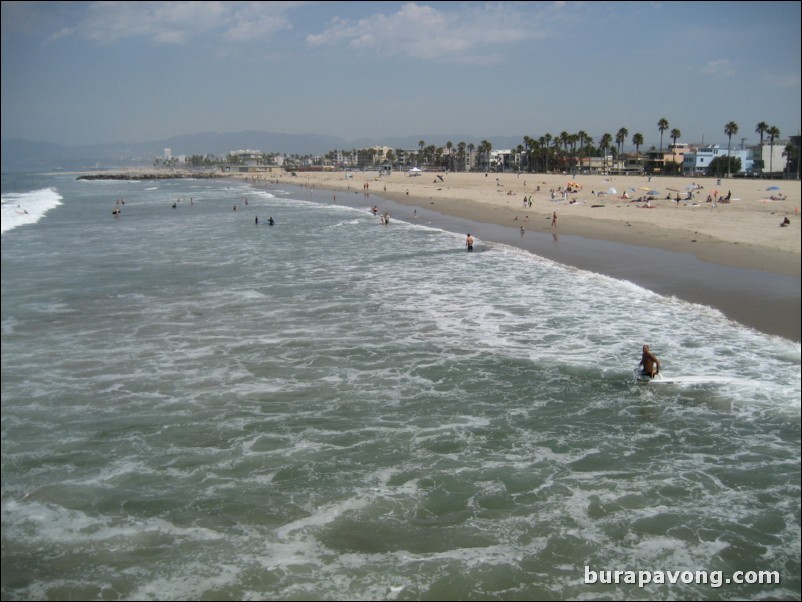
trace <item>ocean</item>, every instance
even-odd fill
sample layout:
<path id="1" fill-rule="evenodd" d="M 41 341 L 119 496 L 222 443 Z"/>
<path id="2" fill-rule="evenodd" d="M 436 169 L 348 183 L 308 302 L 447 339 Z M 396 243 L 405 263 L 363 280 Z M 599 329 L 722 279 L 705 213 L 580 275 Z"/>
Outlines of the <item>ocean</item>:
<path id="1" fill-rule="evenodd" d="M 738 325 L 714 309 L 659 295 L 632 283 L 565 266 L 504 244 L 476 239 L 474 253 L 464 251 L 465 232 L 450 232 L 394 207 L 386 226 L 368 208 L 389 206 L 379 198 L 353 195 L 349 206 L 329 194 L 283 184 L 254 189 L 244 182 L 207 180 L 80 181 L 72 174 L 2 174 L 2 599 L 527 600 L 800 599 L 800 344 Z M 644 344 L 651 344 L 666 376 L 686 379 L 674 384 L 638 384 L 632 377 Z"/>

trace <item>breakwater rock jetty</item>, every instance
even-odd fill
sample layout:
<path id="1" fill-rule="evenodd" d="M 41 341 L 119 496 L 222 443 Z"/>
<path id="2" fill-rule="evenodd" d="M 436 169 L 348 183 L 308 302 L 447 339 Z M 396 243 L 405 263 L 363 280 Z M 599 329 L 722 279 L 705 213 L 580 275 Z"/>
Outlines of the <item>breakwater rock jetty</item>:
<path id="1" fill-rule="evenodd" d="M 222 178 L 231 177 L 231 174 L 216 172 L 122 172 L 110 172 L 106 173 L 87 174 L 79 176 L 76 180 L 145 180 L 168 179 L 195 179 Z"/>

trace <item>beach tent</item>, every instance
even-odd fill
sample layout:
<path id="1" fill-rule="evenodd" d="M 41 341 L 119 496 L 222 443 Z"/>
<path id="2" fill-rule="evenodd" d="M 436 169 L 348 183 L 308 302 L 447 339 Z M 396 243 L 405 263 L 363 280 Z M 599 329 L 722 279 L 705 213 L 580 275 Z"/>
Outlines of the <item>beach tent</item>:
<path id="1" fill-rule="evenodd" d="M 416 167 L 412 167 L 407 173 L 411 176 L 419 176 L 422 174 L 422 170 Z"/>

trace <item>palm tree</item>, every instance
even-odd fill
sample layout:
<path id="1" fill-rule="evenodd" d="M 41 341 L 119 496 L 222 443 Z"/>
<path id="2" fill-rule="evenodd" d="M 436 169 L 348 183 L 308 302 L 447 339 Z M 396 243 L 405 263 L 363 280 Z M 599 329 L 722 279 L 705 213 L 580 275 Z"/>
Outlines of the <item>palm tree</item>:
<path id="1" fill-rule="evenodd" d="M 575 176 L 576 174 L 576 146 L 579 139 L 578 134 L 570 134 L 568 138 L 569 143 L 571 147 L 571 157 L 572 175 Z"/>
<path id="2" fill-rule="evenodd" d="M 731 121 L 726 124 L 724 129 L 724 133 L 728 136 L 728 173 L 727 178 L 731 177 L 731 172 L 730 168 L 731 162 L 730 150 L 731 146 L 731 139 L 733 135 L 737 134 L 738 130 L 738 126 L 735 122 Z"/>
<path id="3" fill-rule="evenodd" d="M 784 169 L 787 175 L 789 173 L 793 158 L 795 154 L 795 147 L 790 142 L 785 145 L 784 150 L 782 154 L 786 159 L 786 165 Z"/>
<path id="4" fill-rule="evenodd" d="M 489 166 L 490 154 L 492 149 L 492 145 L 488 140 L 483 140 L 479 145 L 478 150 L 484 156 L 485 171 L 489 171 Z"/>
<path id="5" fill-rule="evenodd" d="M 660 132 L 660 153 L 662 156 L 662 149 L 663 135 L 664 131 L 668 130 L 669 126 L 668 120 L 664 118 L 660 118 L 658 122 L 658 129 Z"/>
<path id="6" fill-rule="evenodd" d="M 672 139 L 674 148 L 672 155 L 672 162 L 674 165 L 674 171 L 676 176 L 676 142 L 679 137 L 681 137 L 681 131 L 677 128 L 671 129 L 670 135 Z"/>
<path id="7" fill-rule="evenodd" d="M 615 139 L 617 144 L 617 148 L 619 148 L 619 154 L 623 156 L 623 145 L 629 133 L 626 128 L 622 127 L 618 131 Z"/>
<path id="8" fill-rule="evenodd" d="M 580 163 L 583 150 L 585 141 L 590 138 L 587 133 L 583 130 L 581 130 L 576 134 L 579 140 L 580 148 L 579 154 L 580 158 Z"/>
<path id="9" fill-rule="evenodd" d="M 780 134 L 780 129 L 776 126 L 772 126 L 768 129 L 767 133 L 769 137 L 771 151 L 770 154 L 770 177 L 773 177 L 773 148 L 775 139 L 779 138 Z"/>
<path id="10" fill-rule="evenodd" d="M 606 169 L 606 164 L 607 150 L 610 146 L 613 139 L 612 135 L 606 132 L 600 139 L 600 147 L 603 154 L 603 164 Z"/>
<path id="11" fill-rule="evenodd" d="M 539 172 L 539 161 L 540 155 L 542 151 L 543 142 L 543 138 L 542 137 L 532 140 L 532 148 L 533 168 L 533 172 Z"/>
<path id="12" fill-rule="evenodd" d="M 632 142 L 636 147 L 636 158 L 639 154 L 639 148 L 644 142 L 644 138 L 642 134 L 640 133 L 635 133 L 632 138 Z"/>
<path id="13" fill-rule="evenodd" d="M 570 136 L 567 131 L 562 131 L 559 136 L 559 143 L 563 144 L 562 145 L 562 153 L 561 162 L 562 166 L 561 169 L 566 172 L 566 157 L 568 154 L 568 148 L 570 141 Z M 555 146 L 558 146 L 557 141 L 555 139 Z"/>
<path id="14" fill-rule="evenodd" d="M 670 137 L 672 138 L 673 145 L 676 146 L 676 142 L 679 137 L 681 137 L 681 131 L 677 128 L 673 128 L 670 133 Z"/>
<path id="15" fill-rule="evenodd" d="M 549 146 L 552 139 L 552 135 L 550 133 L 546 133 L 542 138 L 542 142 L 540 143 L 544 145 L 545 153 L 545 170 L 547 174 L 549 170 L 548 166 Z"/>
<path id="16" fill-rule="evenodd" d="M 661 173 L 663 170 L 662 165 L 666 163 L 663 159 L 663 134 L 668 128 L 668 121 L 665 117 L 661 117 L 657 122 L 657 129 L 660 130 L 660 169 Z"/>
<path id="17" fill-rule="evenodd" d="M 761 160 L 763 155 L 763 150 L 764 134 L 771 128 L 766 122 L 762 121 L 757 124 L 755 132 L 760 134 L 760 146 Z M 763 176 L 762 169 L 761 174 L 761 178 Z"/>

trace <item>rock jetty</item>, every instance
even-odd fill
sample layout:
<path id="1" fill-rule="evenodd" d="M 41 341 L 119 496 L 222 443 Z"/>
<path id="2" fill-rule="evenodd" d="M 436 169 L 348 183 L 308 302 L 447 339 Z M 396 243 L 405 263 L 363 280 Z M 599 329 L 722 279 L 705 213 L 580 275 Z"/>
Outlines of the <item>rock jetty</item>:
<path id="1" fill-rule="evenodd" d="M 110 173 L 101 173 L 82 175 L 77 178 L 77 180 L 145 180 L 168 179 L 181 179 L 190 178 L 194 179 L 223 178 L 230 177 L 231 174 L 216 172 L 157 172 L 143 173 L 139 172 L 119 173 Z"/>

